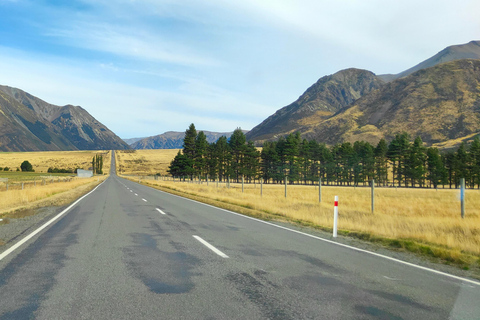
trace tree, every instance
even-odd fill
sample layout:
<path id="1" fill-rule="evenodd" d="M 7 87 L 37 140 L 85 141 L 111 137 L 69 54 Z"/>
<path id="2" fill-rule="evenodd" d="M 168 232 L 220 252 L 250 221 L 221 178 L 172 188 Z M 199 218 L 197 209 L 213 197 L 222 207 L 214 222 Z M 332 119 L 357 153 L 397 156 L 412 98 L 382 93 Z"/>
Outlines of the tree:
<path id="1" fill-rule="evenodd" d="M 438 149 L 433 147 L 427 148 L 427 178 L 435 189 L 439 184 L 443 185 L 447 183 L 447 170 L 446 170 Z"/>
<path id="2" fill-rule="evenodd" d="M 480 187 L 480 140 L 478 136 L 476 136 L 473 141 L 471 145 L 469 150 L 471 162 L 471 184 L 474 188 L 476 184 L 479 189 Z"/>
<path id="3" fill-rule="evenodd" d="M 206 155 L 208 146 L 208 144 L 206 136 L 203 131 L 199 131 L 197 135 L 195 141 L 194 164 L 195 174 L 203 176 L 207 173 L 206 159 Z"/>
<path id="4" fill-rule="evenodd" d="M 169 167 L 167 171 L 169 173 L 174 177 L 182 177 L 189 176 L 192 174 L 193 168 L 193 161 L 185 155 L 180 151 L 179 150 L 177 154 L 175 157 L 171 162 Z"/>
<path id="5" fill-rule="evenodd" d="M 412 145 L 409 150 L 409 155 L 407 161 L 405 165 L 406 169 L 405 173 L 410 180 L 413 188 L 418 183 L 422 187 L 423 187 L 425 175 L 426 148 L 423 146 L 423 142 L 420 137 L 417 137 Z"/>
<path id="6" fill-rule="evenodd" d="M 194 125 L 193 122 L 185 132 L 185 135 L 183 145 L 183 154 L 187 157 L 193 161 L 194 161 L 195 153 L 195 143 L 197 135 L 197 132 Z"/>
<path id="7" fill-rule="evenodd" d="M 375 160 L 375 178 L 378 183 L 384 185 L 388 182 L 388 157 L 387 159 L 388 146 L 385 139 L 381 139 L 377 145 L 374 152 Z"/>
<path id="8" fill-rule="evenodd" d="M 34 172 L 33 167 L 30 163 L 30 162 L 26 160 L 23 162 L 22 163 L 20 167 L 22 172 Z"/>
<path id="9" fill-rule="evenodd" d="M 243 161 L 246 143 L 246 139 L 245 135 L 241 129 L 242 128 L 236 128 L 230 138 L 229 143 L 230 149 L 232 153 L 233 159 L 232 166 L 233 176 L 238 183 L 240 176 L 244 174 Z"/>

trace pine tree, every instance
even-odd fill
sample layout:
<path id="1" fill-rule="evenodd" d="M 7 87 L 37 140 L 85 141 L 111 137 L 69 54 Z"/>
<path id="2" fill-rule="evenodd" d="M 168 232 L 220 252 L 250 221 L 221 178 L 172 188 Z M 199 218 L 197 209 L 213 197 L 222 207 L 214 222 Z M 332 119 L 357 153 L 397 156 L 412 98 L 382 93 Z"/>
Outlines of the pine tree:
<path id="1" fill-rule="evenodd" d="M 194 164 L 195 174 L 198 175 L 202 176 L 206 175 L 207 171 L 206 159 L 206 155 L 208 144 L 206 136 L 203 131 L 199 131 L 197 135 L 195 141 Z"/>
<path id="2" fill-rule="evenodd" d="M 388 146 L 385 139 L 381 139 L 378 143 L 376 147 L 374 152 L 375 158 L 375 180 L 380 184 L 385 185 L 388 181 L 388 160 L 387 158 Z"/>
<path id="3" fill-rule="evenodd" d="M 246 139 L 245 135 L 241 129 L 242 128 L 237 128 L 233 133 L 229 140 L 229 144 L 232 154 L 233 158 L 232 167 L 233 172 L 233 176 L 238 183 L 241 176 L 244 175 L 243 159 L 245 151 Z"/>

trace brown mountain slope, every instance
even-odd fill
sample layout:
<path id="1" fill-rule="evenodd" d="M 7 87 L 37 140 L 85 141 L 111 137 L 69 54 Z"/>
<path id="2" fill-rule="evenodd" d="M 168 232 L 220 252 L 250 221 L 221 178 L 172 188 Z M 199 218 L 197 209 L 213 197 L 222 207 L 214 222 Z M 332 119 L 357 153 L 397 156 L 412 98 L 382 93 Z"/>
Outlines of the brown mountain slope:
<path id="1" fill-rule="evenodd" d="M 386 81 L 390 81 L 407 76 L 419 70 L 427 68 L 432 67 L 439 64 L 451 61 L 465 59 L 480 59 L 480 41 L 472 41 L 466 44 L 456 45 L 450 46 L 442 50 L 435 55 L 411 68 L 404 71 L 398 74 L 393 74 L 379 75 L 379 77 Z"/>
<path id="2" fill-rule="evenodd" d="M 393 81 L 363 97 L 333 117 L 321 123 L 303 127 L 301 131 L 303 136 L 331 144 L 344 141 L 365 140 L 375 144 L 382 138 L 391 139 L 395 134 L 406 131 L 413 137 L 419 136 L 428 144 L 432 144 L 460 138 L 480 132 L 480 60 L 456 60 L 418 71 L 409 76 Z"/>
<path id="3" fill-rule="evenodd" d="M 279 110 L 250 131 L 247 135 L 247 139 L 259 142 L 271 139 L 299 130 L 305 126 L 309 126 L 323 121 L 364 95 L 381 87 L 384 83 L 370 71 L 357 69 L 352 68 L 340 71 L 332 75 L 322 77 L 293 103 Z"/>
<path id="4" fill-rule="evenodd" d="M 4 86 L 0 86 L 0 151 L 7 151 L 67 150 L 125 149 L 129 146 L 102 124 L 95 119 L 86 111 L 80 107 L 70 105 L 62 107 L 50 104 L 19 89 Z"/>

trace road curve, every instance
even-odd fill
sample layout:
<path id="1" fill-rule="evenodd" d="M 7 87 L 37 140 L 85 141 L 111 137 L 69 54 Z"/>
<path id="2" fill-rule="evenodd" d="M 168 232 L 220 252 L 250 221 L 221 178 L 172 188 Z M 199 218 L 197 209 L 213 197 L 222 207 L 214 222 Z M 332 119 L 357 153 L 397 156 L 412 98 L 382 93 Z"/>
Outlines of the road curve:
<path id="1" fill-rule="evenodd" d="M 111 176 L 93 192 L 80 201 L 61 217 L 0 261 L 0 319 L 297 319 L 480 319 L 480 286 L 474 283 L 448 277 L 322 241 L 209 206 L 168 194 L 118 177 L 112 172 Z"/>

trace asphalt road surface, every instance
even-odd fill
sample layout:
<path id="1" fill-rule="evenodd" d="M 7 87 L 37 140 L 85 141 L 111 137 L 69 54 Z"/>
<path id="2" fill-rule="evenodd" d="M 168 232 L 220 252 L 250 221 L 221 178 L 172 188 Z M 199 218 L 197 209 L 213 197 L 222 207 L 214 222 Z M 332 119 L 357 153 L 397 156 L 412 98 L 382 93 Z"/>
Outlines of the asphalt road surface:
<path id="1" fill-rule="evenodd" d="M 107 180 L 58 219 L 0 261 L 0 319 L 298 319 L 480 319 L 480 286 L 478 282 L 458 279 L 326 242 L 313 237 L 158 191 L 118 177 L 113 174 Z"/>

